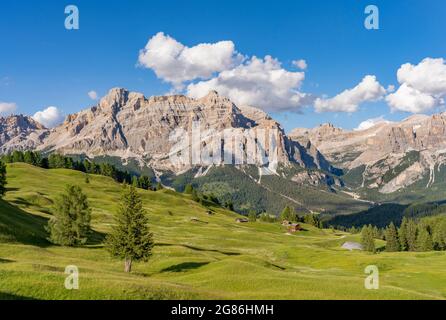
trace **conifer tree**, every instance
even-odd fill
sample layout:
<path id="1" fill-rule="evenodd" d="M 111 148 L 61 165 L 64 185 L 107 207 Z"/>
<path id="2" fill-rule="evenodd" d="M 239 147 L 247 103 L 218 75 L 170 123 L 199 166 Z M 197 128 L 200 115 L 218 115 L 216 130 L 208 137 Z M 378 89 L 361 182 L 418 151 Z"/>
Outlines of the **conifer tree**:
<path id="1" fill-rule="evenodd" d="M 434 244 L 434 248 L 437 250 L 446 250 L 446 218 L 445 220 L 444 218 L 439 221 L 433 226 L 433 233 L 432 235 Z"/>
<path id="2" fill-rule="evenodd" d="M 408 219 L 405 217 L 403 217 L 402 222 L 399 229 L 398 230 L 398 236 L 400 244 L 400 247 L 402 251 L 408 251 L 407 231 Z"/>
<path id="3" fill-rule="evenodd" d="M 142 201 L 135 187 L 131 186 L 125 186 L 116 218 L 116 224 L 111 233 L 107 238 L 106 242 L 106 246 L 111 255 L 124 260 L 124 272 L 131 272 L 133 261 L 147 261 L 151 256 L 154 243 L 152 234 L 149 229 L 148 220 L 145 210 L 143 208 Z"/>
<path id="4" fill-rule="evenodd" d="M 1 160 L 0 162 L 0 199 L 6 192 L 6 186 L 7 182 L 6 175 L 6 166 Z"/>
<path id="5" fill-rule="evenodd" d="M 376 252 L 375 242 L 373 236 L 373 227 L 371 226 L 365 226 L 362 228 L 361 235 L 361 243 L 363 247 L 363 250 L 374 253 Z"/>
<path id="6" fill-rule="evenodd" d="M 49 220 L 47 230 L 50 234 L 49 240 L 54 243 L 65 246 L 75 246 L 85 244 L 91 231 L 90 227 L 91 213 L 86 195 L 82 191 L 80 187 L 71 185 L 67 185 L 64 192 L 59 196 L 55 203 L 53 217 Z"/>
<path id="7" fill-rule="evenodd" d="M 373 226 L 372 231 L 373 237 L 376 239 L 380 239 L 382 237 L 381 234 L 381 233 L 377 226 Z"/>
<path id="8" fill-rule="evenodd" d="M 193 184 L 188 184 L 185 186 L 184 193 L 187 194 L 192 194 L 194 190 L 193 186 L 191 185 Z"/>
<path id="9" fill-rule="evenodd" d="M 138 177 L 136 176 L 132 176 L 132 185 L 136 188 L 140 187 L 139 186 Z"/>
<path id="10" fill-rule="evenodd" d="M 429 232 L 428 227 L 423 224 L 420 224 L 418 228 L 418 232 L 416 244 L 417 251 L 425 252 L 426 251 L 432 251 L 433 249 L 433 243 L 431 234 Z"/>
<path id="11" fill-rule="evenodd" d="M 295 216 L 292 210 L 289 206 L 286 206 L 283 210 L 281 214 L 280 213 L 280 217 L 282 221 L 284 220 L 293 221 L 295 220 Z"/>
<path id="12" fill-rule="evenodd" d="M 417 227 L 416 223 L 413 219 L 409 219 L 407 225 L 406 231 L 406 235 L 407 245 L 408 251 L 416 251 L 417 249 Z"/>
<path id="13" fill-rule="evenodd" d="M 257 218 L 257 214 L 254 210 L 250 210 L 249 214 L 248 215 L 249 221 L 252 222 L 256 222 Z"/>
<path id="14" fill-rule="evenodd" d="M 386 251 L 391 252 L 401 251 L 400 250 L 400 245 L 396 228 L 393 223 L 392 221 L 389 226 L 386 228 L 385 233 L 386 247 Z"/>

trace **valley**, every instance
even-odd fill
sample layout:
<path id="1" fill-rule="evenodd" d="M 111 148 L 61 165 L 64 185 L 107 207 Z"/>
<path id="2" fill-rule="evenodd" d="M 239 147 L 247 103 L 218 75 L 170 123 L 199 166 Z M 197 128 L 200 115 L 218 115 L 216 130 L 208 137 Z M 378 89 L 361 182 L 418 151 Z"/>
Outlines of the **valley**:
<path id="1" fill-rule="evenodd" d="M 121 261 L 112 259 L 103 247 L 103 236 L 110 231 L 122 186 L 107 177 L 91 175 L 87 184 L 84 173 L 65 169 L 43 169 L 21 163 L 7 165 L 8 190 L 0 205 L 0 297 L 4 299 L 444 299 L 446 295 L 446 279 L 443 275 L 446 267 L 445 252 L 380 252 L 374 255 L 366 252 L 345 250 L 340 247 L 345 241 L 359 241 L 359 235 L 304 225 L 305 231 L 291 235 L 278 223 L 255 222 L 243 224 L 236 223 L 237 214 L 216 206 L 203 206 L 191 200 L 190 195 L 176 193 L 170 190 L 154 191 L 139 190 L 148 216 L 155 241 L 154 256 L 146 263 L 136 263 L 132 274 L 123 274 Z M 80 185 L 87 195 L 92 211 L 93 236 L 85 247 L 73 248 L 56 246 L 48 243 L 44 226 L 50 216 L 54 199 L 66 183 Z M 365 268 L 369 265 L 377 265 L 380 271 L 380 290 L 368 290 L 364 288 Z M 80 273 L 80 290 L 64 289 L 65 270 L 66 265 L 77 265 Z M 378 249 L 386 243 L 377 240 Z M 214 215 L 207 215 L 208 210 L 215 211 Z"/>

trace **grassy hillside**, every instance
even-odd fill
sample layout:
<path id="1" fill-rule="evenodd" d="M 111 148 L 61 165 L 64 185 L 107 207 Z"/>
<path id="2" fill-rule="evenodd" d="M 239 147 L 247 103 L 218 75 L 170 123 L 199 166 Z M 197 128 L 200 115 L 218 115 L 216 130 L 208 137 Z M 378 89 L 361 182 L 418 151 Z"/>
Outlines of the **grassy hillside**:
<path id="1" fill-rule="evenodd" d="M 90 183 L 86 185 L 83 173 L 62 169 L 46 170 L 23 164 L 8 165 L 8 193 L 0 203 L 0 298 L 11 299 L 239 299 L 444 299 L 446 295 L 446 254 L 442 252 L 414 253 L 381 253 L 374 255 L 362 252 L 348 252 L 339 247 L 346 241 L 358 241 L 357 236 L 304 226 L 307 230 L 295 235 L 289 235 L 279 224 L 257 223 L 239 224 L 235 222 L 236 214 L 219 208 L 212 208 L 216 215 L 206 215 L 208 208 L 202 207 L 186 196 L 166 190 L 158 192 L 140 190 L 149 216 L 156 243 L 153 258 L 147 263 L 136 263 L 133 274 L 123 274 L 123 262 L 112 259 L 102 246 L 102 238 L 110 230 L 121 186 L 109 178 L 90 175 Z M 50 245 L 46 240 L 44 225 L 49 217 L 54 199 L 67 183 L 79 184 L 87 194 L 92 208 L 92 221 L 95 235 L 87 246 L 80 248 L 67 248 Z M 380 290 L 364 290 L 364 268 L 372 263 L 380 268 Z M 77 265 L 80 271 L 80 290 L 69 291 L 64 288 L 64 270 L 67 265 Z"/>

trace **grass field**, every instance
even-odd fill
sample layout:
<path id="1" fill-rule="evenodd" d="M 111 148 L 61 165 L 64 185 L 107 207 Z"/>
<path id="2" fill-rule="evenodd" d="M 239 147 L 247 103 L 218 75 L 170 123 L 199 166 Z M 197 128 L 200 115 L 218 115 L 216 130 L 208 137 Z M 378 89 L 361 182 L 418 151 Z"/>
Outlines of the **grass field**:
<path id="1" fill-rule="evenodd" d="M 347 240 L 358 241 L 358 236 L 305 226 L 307 230 L 295 235 L 288 235 L 281 225 L 260 222 L 243 224 L 235 223 L 236 214 L 216 207 L 214 215 L 206 215 L 208 209 L 192 201 L 188 196 L 165 190 L 158 192 L 140 190 L 156 242 L 153 258 L 147 263 L 136 263 L 132 274 L 124 274 L 122 262 L 111 258 L 103 247 L 102 240 L 110 228 L 122 187 L 109 178 L 90 175 L 90 183 L 86 184 L 83 173 L 64 169 L 46 170 L 23 164 L 10 164 L 8 168 L 8 192 L 0 204 L 0 298 L 5 299 L 444 299 L 446 295 L 446 252 L 410 253 L 405 252 L 372 254 L 345 251 L 339 247 Z M 79 184 L 88 196 L 92 211 L 92 222 L 95 232 L 89 244 L 81 248 L 66 248 L 52 245 L 46 241 L 45 225 L 50 215 L 53 201 L 66 183 Z M 380 290 L 366 290 L 364 286 L 366 265 L 377 265 L 380 271 Z M 71 291 L 64 288 L 65 268 L 69 265 L 76 265 L 80 272 L 80 289 Z"/>

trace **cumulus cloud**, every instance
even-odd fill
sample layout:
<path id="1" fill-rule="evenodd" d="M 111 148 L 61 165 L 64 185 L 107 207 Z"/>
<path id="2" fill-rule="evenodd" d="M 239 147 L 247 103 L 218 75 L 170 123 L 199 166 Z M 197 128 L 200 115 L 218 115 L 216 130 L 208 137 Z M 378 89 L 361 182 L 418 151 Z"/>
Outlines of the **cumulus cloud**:
<path id="1" fill-rule="evenodd" d="M 89 91 L 88 94 L 89 97 L 91 98 L 89 99 L 96 100 L 98 99 L 98 95 L 97 92 L 92 90 L 93 91 Z"/>
<path id="2" fill-rule="evenodd" d="M 376 76 L 370 75 L 366 75 L 358 85 L 351 89 L 346 90 L 332 98 L 328 99 L 324 99 L 320 98 L 316 99 L 314 104 L 316 112 L 356 112 L 358 109 L 361 103 L 372 101 L 376 101 L 384 97 L 386 91 L 376 79 Z"/>
<path id="3" fill-rule="evenodd" d="M 61 122 L 63 121 L 63 116 L 62 114 L 57 107 L 51 106 L 45 109 L 46 110 L 36 112 L 33 117 L 34 119 L 48 128 L 51 128 L 57 125 Z"/>
<path id="4" fill-rule="evenodd" d="M 414 113 L 427 112 L 440 105 L 444 104 L 444 98 L 446 95 L 446 64 L 444 59 L 440 58 L 436 59 L 430 58 L 426 58 L 417 65 L 413 65 L 409 63 L 403 64 L 399 69 L 397 73 L 397 78 L 400 85 L 397 91 L 387 96 L 386 100 L 393 111 L 404 111 Z"/>
<path id="5" fill-rule="evenodd" d="M 296 60 L 292 61 L 292 64 L 296 67 L 302 70 L 306 70 L 308 66 L 307 65 L 306 61 L 302 59 L 298 60 Z"/>
<path id="6" fill-rule="evenodd" d="M 17 105 L 15 103 L 1 102 L 0 103 L 0 114 L 3 115 L 7 115 L 12 113 L 17 109 Z"/>
<path id="7" fill-rule="evenodd" d="M 141 66 L 152 69 L 158 77 L 179 87 L 186 81 L 190 81 L 196 79 L 207 79 L 213 76 L 214 73 L 229 69 L 243 60 L 242 56 L 236 52 L 234 43 L 231 41 L 222 41 L 215 43 L 203 43 L 189 48 L 161 31 L 149 40 L 144 49 L 140 50 L 138 62 Z"/>
<path id="8" fill-rule="evenodd" d="M 310 96 L 304 93 L 298 91 L 305 77 L 304 72 L 291 72 L 283 69 L 280 62 L 268 55 L 263 59 L 254 57 L 231 69 L 225 70 L 221 72 L 210 80 L 189 84 L 187 88 L 188 95 L 197 98 L 204 96 L 211 90 L 216 90 L 222 95 L 227 97 L 239 105 L 250 105 L 258 107 L 268 111 L 292 110 L 297 111 L 300 107 L 309 102 Z"/>
<path id="9" fill-rule="evenodd" d="M 385 119 L 384 120 L 384 116 L 379 116 L 381 117 L 373 118 L 369 119 L 364 121 L 359 124 L 357 128 L 353 129 L 356 131 L 359 131 L 368 129 L 378 124 L 383 123 L 390 123 L 392 122 Z"/>

